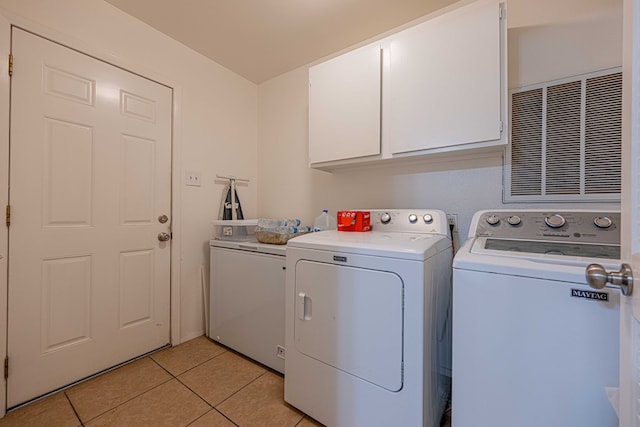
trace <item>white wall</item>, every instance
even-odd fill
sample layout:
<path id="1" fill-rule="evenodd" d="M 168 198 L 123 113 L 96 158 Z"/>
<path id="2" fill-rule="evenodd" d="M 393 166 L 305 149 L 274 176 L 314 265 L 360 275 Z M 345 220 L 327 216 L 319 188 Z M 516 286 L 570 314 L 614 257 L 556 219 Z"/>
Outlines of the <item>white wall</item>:
<path id="1" fill-rule="evenodd" d="M 327 173 L 307 168 L 307 104 L 308 100 L 307 81 L 308 67 L 301 67 L 260 85 L 258 94 L 259 170 L 258 212 L 261 216 L 280 217 L 298 216 L 309 224 L 324 207 L 334 213 L 340 209 L 367 208 L 439 208 L 458 215 L 459 228 L 458 243 L 465 239 L 473 213 L 477 210 L 502 207 L 502 157 L 498 155 L 470 160 L 455 160 L 445 163 L 424 162 L 411 165 L 370 168 L 356 168 Z M 518 27 L 509 29 L 509 86 L 525 85 L 609 67 L 621 65 L 621 44 L 622 0 L 573 0 L 553 1 L 509 0 L 509 13 Z M 618 205 L 586 205 L 580 207 L 618 208 Z M 542 207 L 538 205 L 512 204 L 511 207 Z M 566 203 L 553 205 L 559 208 L 577 207 Z M 535 4 L 536 14 L 530 11 L 531 4 Z"/>
<path id="2" fill-rule="evenodd" d="M 509 0 L 508 44 L 509 89 L 622 65 L 622 0 Z"/>
<path id="3" fill-rule="evenodd" d="M 178 212 L 174 212 L 174 231 L 179 231 L 174 249 L 180 249 L 180 278 L 171 285 L 180 287 L 180 329 L 177 334 L 180 342 L 204 333 L 204 322 L 200 267 L 205 267 L 205 278 L 208 278 L 208 241 L 212 236 L 211 220 L 217 218 L 223 185 L 214 182 L 216 173 L 224 175 L 231 174 L 252 180 L 251 185 L 238 189 L 244 210 L 250 216 L 255 217 L 257 206 L 257 127 L 257 86 L 106 3 L 100 0 L 0 0 L 0 11 L 14 23 L 110 62 L 174 87 L 174 115 L 176 119 L 174 131 L 174 171 L 179 180 L 173 196 L 180 202 Z M 202 187 L 185 187 L 183 178 L 185 171 L 196 171 L 202 174 Z M 1 34 L 0 46 L 5 41 L 7 34 Z"/>

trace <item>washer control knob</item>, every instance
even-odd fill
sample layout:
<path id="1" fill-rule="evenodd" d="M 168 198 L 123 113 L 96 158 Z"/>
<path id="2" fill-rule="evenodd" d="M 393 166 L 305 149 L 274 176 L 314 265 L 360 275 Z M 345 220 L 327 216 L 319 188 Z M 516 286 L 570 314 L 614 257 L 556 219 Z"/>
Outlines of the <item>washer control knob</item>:
<path id="1" fill-rule="evenodd" d="M 383 213 L 380 217 L 380 220 L 382 224 L 388 224 L 391 220 L 391 216 L 387 213 Z"/>
<path id="2" fill-rule="evenodd" d="M 486 218 L 486 221 L 489 225 L 494 226 L 498 225 L 500 223 L 500 219 L 498 216 L 494 215 L 491 215 Z"/>
<path id="3" fill-rule="evenodd" d="M 519 225 L 522 222 L 520 217 L 516 215 L 512 215 L 507 218 L 507 221 L 510 225 L 515 226 Z"/>
<path id="4" fill-rule="evenodd" d="M 431 224 L 433 221 L 433 216 L 430 214 L 425 214 L 423 217 L 424 222 L 427 224 Z"/>
<path id="5" fill-rule="evenodd" d="M 613 224 L 612 220 L 608 217 L 604 216 L 604 217 L 597 216 L 593 221 L 595 225 L 599 228 L 604 229 L 609 228 Z"/>
<path id="6" fill-rule="evenodd" d="M 413 214 L 410 214 L 408 218 L 409 222 L 412 223 L 416 223 L 418 219 L 417 215 Z"/>
<path id="7" fill-rule="evenodd" d="M 566 220 L 565 219 L 562 215 L 558 214 L 552 214 L 554 215 L 550 215 L 546 216 L 544 220 L 546 225 L 552 228 L 559 228 L 565 225 L 566 224 Z"/>

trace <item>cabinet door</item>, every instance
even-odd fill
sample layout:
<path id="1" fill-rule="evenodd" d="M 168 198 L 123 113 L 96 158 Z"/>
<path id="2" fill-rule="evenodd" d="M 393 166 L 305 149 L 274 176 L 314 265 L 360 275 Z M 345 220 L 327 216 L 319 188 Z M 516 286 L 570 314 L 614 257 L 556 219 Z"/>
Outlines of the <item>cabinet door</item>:
<path id="1" fill-rule="evenodd" d="M 384 123 L 389 126 L 389 141 L 392 153 L 398 153 L 437 148 L 484 141 L 499 140 L 501 135 L 501 115 L 500 10 L 497 1 L 479 1 L 440 16 L 394 35 L 390 39 L 390 79 L 388 120 Z"/>
<path id="2" fill-rule="evenodd" d="M 309 158 L 311 164 L 381 154 L 380 130 L 381 72 L 381 50 L 380 43 L 363 47 L 310 68 L 309 73 Z"/>

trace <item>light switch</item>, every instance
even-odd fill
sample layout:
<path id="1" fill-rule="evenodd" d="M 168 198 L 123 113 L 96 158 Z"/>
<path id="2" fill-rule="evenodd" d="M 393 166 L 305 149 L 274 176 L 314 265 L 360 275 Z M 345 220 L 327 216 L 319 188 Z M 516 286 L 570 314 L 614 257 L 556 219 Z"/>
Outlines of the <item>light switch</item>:
<path id="1" fill-rule="evenodd" d="M 185 182 L 187 186 L 201 186 L 201 176 L 200 172 L 188 171 L 185 174 Z"/>

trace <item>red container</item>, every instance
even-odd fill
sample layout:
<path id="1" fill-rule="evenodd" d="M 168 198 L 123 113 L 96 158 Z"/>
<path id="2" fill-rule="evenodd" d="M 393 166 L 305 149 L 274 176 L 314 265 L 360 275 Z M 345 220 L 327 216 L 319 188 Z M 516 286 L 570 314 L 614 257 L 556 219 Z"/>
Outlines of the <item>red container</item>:
<path id="1" fill-rule="evenodd" d="M 371 230 L 370 219 L 370 211 L 338 211 L 337 218 L 337 231 L 350 231 L 365 232 Z"/>

